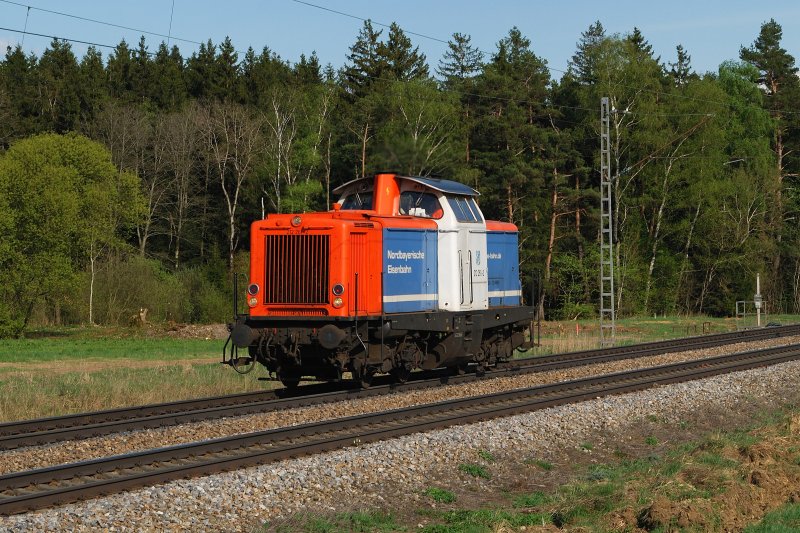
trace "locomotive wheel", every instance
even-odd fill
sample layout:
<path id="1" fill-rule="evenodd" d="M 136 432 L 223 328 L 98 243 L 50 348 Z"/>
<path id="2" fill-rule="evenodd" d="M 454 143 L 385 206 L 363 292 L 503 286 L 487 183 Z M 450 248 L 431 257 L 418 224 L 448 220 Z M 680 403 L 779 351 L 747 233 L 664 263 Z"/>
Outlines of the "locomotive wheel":
<path id="1" fill-rule="evenodd" d="M 390 372 L 390 373 L 396 383 L 403 383 L 407 382 L 411 375 L 411 370 L 404 366 L 394 367 Z"/>
<path id="2" fill-rule="evenodd" d="M 289 388 L 295 388 L 298 386 L 301 379 L 301 375 L 294 372 L 290 373 L 280 373 L 279 378 L 284 387 Z"/>
<path id="3" fill-rule="evenodd" d="M 284 386 L 284 387 L 290 389 L 296 388 L 299 384 L 300 380 L 300 378 L 289 378 L 283 377 L 279 379 Z"/>
<path id="4" fill-rule="evenodd" d="M 372 382 L 373 378 L 375 374 L 375 370 L 367 368 L 360 373 L 356 376 L 354 376 L 359 383 L 362 388 L 369 388 Z"/>

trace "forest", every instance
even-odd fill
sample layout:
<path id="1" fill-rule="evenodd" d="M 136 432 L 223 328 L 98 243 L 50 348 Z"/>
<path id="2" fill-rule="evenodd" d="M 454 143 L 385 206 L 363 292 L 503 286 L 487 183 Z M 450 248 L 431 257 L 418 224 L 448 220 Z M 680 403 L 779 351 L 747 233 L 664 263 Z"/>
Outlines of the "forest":
<path id="1" fill-rule="evenodd" d="M 234 273 L 246 273 L 249 223 L 269 213 L 326 210 L 334 200 L 329 192 L 343 182 L 382 170 L 459 180 L 481 191 L 480 206 L 488 218 L 514 222 L 519 227 L 524 294 L 535 284 L 547 319 L 589 318 L 597 315 L 599 275 L 600 98 L 610 98 L 610 144 L 615 256 L 615 301 L 619 315 L 694 314 L 731 315 L 737 300 L 752 300 L 758 273 L 769 312 L 800 312 L 800 177 L 800 85 L 793 55 L 781 47 L 782 26 L 771 19 L 721 66 L 714 72 L 694 72 L 689 51 L 677 45 L 674 58 L 658 58 L 642 32 L 608 35 L 599 20 L 580 35 L 566 71 L 551 68 L 517 27 L 498 40 L 495 50 L 480 51 L 465 34 L 453 33 L 445 56 L 430 61 L 396 23 L 384 28 L 365 21 L 342 66 L 321 65 L 315 52 L 289 63 L 269 49 L 238 51 L 231 40 L 204 43 L 187 58 L 176 45 L 121 42 L 105 56 L 93 46 L 79 59 L 68 41 L 54 39 L 39 56 L 18 47 L 7 47 L 0 73 L 0 336 L 18 336 L 33 325 L 105 324 L 125 325 L 143 308 L 152 320 L 182 322 L 224 321 L 231 315 L 229 291 Z"/>

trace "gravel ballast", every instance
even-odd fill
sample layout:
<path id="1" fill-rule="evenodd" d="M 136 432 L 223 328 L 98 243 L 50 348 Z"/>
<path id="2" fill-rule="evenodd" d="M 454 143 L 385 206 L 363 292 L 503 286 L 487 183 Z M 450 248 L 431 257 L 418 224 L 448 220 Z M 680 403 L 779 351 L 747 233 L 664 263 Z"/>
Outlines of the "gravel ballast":
<path id="1" fill-rule="evenodd" d="M 463 484 L 479 485 L 484 482 L 457 472 L 459 463 L 475 462 L 477 450 L 486 450 L 498 458 L 498 462 L 520 461 L 525 457 L 545 458 L 567 448 L 577 449 L 590 434 L 596 446 L 603 446 L 603 435 L 622 435 L 648 416 L 676 423 L 689 414 L 709 410 L 729 410 L 752 400 L 779 402 L 795 390 L 800 371 L 800 361 L 620 396 L 604 398 L 486 422 L 403 437 L 369 445 L 202 478 L 180 481 L 54 509 L 0 518 L 0 529 L 25 530 L 104 529 L 138 531 L 145 529 L 172 530 L 252 530 L 264 522 L 302 511 L 321 512 L 354 508 L 359 501 L 370 507 L 386 505 L 392 507 L 415 506 L 421 492 L 436 482 L 456 478 Z M 307 413 L 324 410 L 327 417 L 355 414 L 346 404 L 392 402 L 369 411 L 435 401 L 424 394 L 438 394 L 440 390 L 412 393 L 408 404 L 401 394 L 381 399 L 361 400 L 280 413 L 278 426 L 309 421 Z M 442 389 L 469 389 L 466 395 L 503 390 L 502 381 L 515 379 L 513 388 L 557 380 L 542 373 Z M 778 339 L 736 348 L 731 346 L 701 351 L 706 356 L 791 343 L 793 339 Z M 687 351 L 676 360 L 661 356 L 637 360 L 636 366 L 649 366 L 700 357 Z M 60 445 L 3 453 L 3 465 L 9 455 L 30 453 L 47 456 Z M 65 444 L 92 447 L 91 441 L 125 442 L 136 434 Z M 223 422 L 192 424 L 193 439 L 210 437 L 203 428 Z M 614 364 L 586 368 L 588 375 L 622 370 Z M 264 428 L 260 422 L 248 422 L 246 432 Z M 176 430 L 171 428 L 138 433 L 153 434 Z M 539 380 L 520 385 L 517 380 Z M 464 395 L 459 393 L 439 398 Z M 123 452 L 115 446 L 114 453 Z"/>

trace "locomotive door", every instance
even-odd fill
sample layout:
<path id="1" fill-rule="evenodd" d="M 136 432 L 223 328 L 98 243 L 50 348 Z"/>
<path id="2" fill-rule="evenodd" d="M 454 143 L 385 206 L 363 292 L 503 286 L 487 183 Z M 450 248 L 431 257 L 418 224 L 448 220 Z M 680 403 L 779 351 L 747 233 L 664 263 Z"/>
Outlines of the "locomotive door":
<path id="1" fill-rule="evenodd" d="M 486 267 L 486 235 L 485 230 L 462 225 L 458 230 L 458 260 L 460 284 L 460 310 L 486 309 L 488 304 L 488 273 Z"/>

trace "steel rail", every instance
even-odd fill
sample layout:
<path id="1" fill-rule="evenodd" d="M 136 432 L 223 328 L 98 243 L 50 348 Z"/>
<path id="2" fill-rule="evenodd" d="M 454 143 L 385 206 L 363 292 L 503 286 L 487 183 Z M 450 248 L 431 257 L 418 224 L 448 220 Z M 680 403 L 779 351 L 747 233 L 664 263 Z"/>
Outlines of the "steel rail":
<path id="1" fill-rule="evenodd" d="M 0 514 L 14 514 L 183 478 L 193 477 L 300 456 L 318 453 L 409 434 L 516 414 L 610 395 L 619 394 L 800 359 L 800 345 L 792 345 L 659 366 L 516 390 L 450 400 L 406 408 L 335 419 L 99 459 L 0 476 Z"/>
<path id="2" fill-rule="evenodd" d="M 483 377 L 472 374 L 453 376 L 446 372 L 437 371 L 421 374 L 407 383 L 395 384 L 386 379 L 381 384 L 365 389 L 336 387 L 336 384 L 327 383 L 303 386 L 297 389 L 282 389 L 187 400 L 0 424 L 0 450 L 101 436 L 126 431 L 163 427 L 200 421 L 268 412 L 380 395 L 435 387 L 444 384 L 455 384 L 481 379 L 542 372 L 665 353 L 698 349 L 738 342 L 749 342 L 771 338 L 800 334 L 800 325 L 793 325 L 623 346 L 512 360 L 506 366 L 488 371 Z"/>

